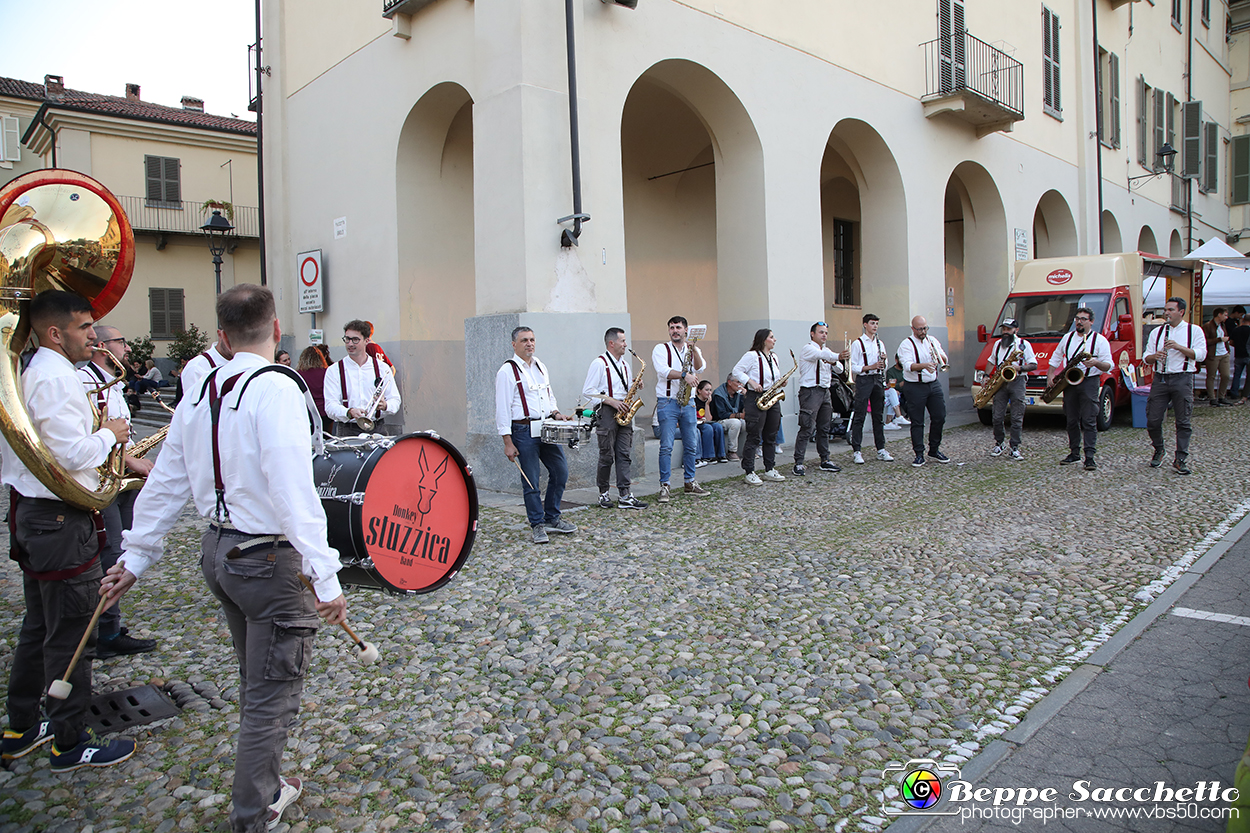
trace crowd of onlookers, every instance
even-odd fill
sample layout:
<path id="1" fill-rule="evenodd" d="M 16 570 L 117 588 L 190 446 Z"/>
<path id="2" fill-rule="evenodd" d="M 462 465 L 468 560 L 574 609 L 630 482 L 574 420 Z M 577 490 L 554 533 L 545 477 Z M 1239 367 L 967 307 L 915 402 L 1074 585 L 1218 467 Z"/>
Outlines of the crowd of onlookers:
<path id="1" fill-rule="evenodd" d="M 1219 306 L 1213 310 L 1212 318 L 1203 325 L 1207 346 L 1205 397 L 1199 392 L 1199 399 L 1204 399 L 1213 407 L 1245 404 L 1247 398 L 1246 381 L 1250 376 L 1250 355 L 1247 344 L 1250 333 L 1250 319 L 1243 305 L 1236 305 L 1229 310 Z"/>

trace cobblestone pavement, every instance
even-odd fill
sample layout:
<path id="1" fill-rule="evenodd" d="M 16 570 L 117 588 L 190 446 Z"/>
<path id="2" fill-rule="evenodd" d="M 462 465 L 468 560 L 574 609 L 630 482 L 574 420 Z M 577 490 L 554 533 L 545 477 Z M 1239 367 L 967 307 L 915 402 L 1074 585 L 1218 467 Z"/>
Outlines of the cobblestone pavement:
<path id="1" fill-rule="evenodd" d="M 1250 408 L 1197 409 L 1191 477 L 1148 468 L 1145 432 L 1120 426 L 1099 438 L 1099 471 L 1058 466 L 1067 438 L 1051 420 L 1025 426 L 1024 463 L 987 457 L 991 433 L 977 425 L 951 430 L 942 449 L 963 466 L 877 462 L 751 488 L 737 478 L 710 482 L 712 498 L 685 498 L 637 513 L 588 509 L 567 514 L 581 530 L 533 547 L 523 517 L 485 509 L 474 557 L 453 583 L 433 595 L 401 600 L 362 590 L 348 592 L 351 622 L 384 653 L 378 666 L 359 666 L 339 629 L 323 628 L 299 720 L 288 744 L 286 770 L 305 778 L 305 794 L 278 829 L 299 831 L 460 830 L 870 830 L 883 828 L 881 766 L 925 756 L 962 763 L 1018 721 L 1023 712 L 1134 614 L 1250 506 L 1250 469 L 1243 460 Z M 185 709 L 178 717 L 130 730 L 141 746 L 133 759 L 118 767 L 53 776 L 45 755 L 31 755 L 0 774 L 0 832 L 225 830 L 237 715 L 234 665 L 226 628 L 198 573 L 198 523 L 185 514 L 166 557 L 125 600 L 131 632 L 160 640 L 155 653 L 95 662 L 97 692 L 151 683 L 174 687 Z M 4 684 L 21 613 L 19 572 L 6 560 L 0 570 L 0 685 Z M 728 467 L 701 469 L 704 482 Z"/>

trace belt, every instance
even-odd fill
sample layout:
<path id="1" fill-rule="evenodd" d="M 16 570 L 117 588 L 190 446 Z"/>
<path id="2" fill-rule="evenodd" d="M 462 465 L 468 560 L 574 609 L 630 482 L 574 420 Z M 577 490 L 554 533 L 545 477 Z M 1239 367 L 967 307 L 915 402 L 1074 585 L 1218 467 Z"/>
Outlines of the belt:
<path id="1" fill-rule="evenodd" d="M 1163 377 L 1188 376 L 1194 375 L 1194 371 L 1180 371 L 1178 372 L 1160 372 L 1155 375 Z"/>
<path id="2" fill-rule="evenodd" d="M 532 418 L 517 419 L 513 419 L 512 422 L 514 424 L 527 424 L 531 423 L 535 421 L 541 421 L 542 418 Z"/>

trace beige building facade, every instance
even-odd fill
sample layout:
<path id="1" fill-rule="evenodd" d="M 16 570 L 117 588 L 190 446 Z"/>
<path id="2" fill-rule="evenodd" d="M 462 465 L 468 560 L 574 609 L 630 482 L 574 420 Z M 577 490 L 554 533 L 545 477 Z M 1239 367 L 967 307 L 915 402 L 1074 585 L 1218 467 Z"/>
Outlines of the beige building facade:
<path id="1" fill-rule="evenodd" d="M 127 294 L 107 319 L 130 339 L 151 335 L 159 358 L 176 331 L 194 325 L 211 336 L 215 335 L 216 276 L 207 244 L 199 228 L 210 216 L 202 205 L 211 199 L 227 204 L 236 230 L 223 257 L 222 284 L 225 289 L 237 282 L 260 282 L 259 212 L 257 208 L 256 131 L 254 122 L 205 114 L 203 101 L 187 97 L 180 109 L 142 101 L 138 85 L 128 85 L 125 96 L 108 96 L 65 88 L 63 79 L 50 75 L 43 84 L 0 78 L 0 116 L 7 125 L 5 151 L 14 135 L 19 143 L 9 168 L 0 168 L 0 185 L 30 170 L 55 167 L 71 169 L 94 177 L 117 196 L 134 229 L 136 240 L 135 268 Z"/>
<path id="2" fill-rule="evenodd" d="M 296 314 L 296 253 L 320 248 L 326 277 L 326 308 L 315 320 L 333 343 L 347 319 L 367 317 L 399 366 L 408 429 L 432 428 L 462 444 L 482 477 L 513 488 L 494 428 L 492 379 L 511 349 L 506 334 L 517 322 L 533 327 L 563 406 L 573 402 L 606 326 L 625 326 L 634 348 L 646 360 L 674 314 L 707 325 L 708 376 L 719 384 L 761 326 L 775 330 L 781 355 L 801 346 L 813 321 L 828 321 L 834 344 L 856 334 L 865 311 L 880 315 L 885 343 L 897 345 L 913 315 L 924 314 L 952 355 L 951 384 L 970 382 L 978 324 L 990 324 L 1009 288 L 1016 258 L 1134 250 L 1179 254 L 1229 230 L 1230 57 L 1223 0 L 1099 0 L 1005 3 L 995 0 L 909 0 L 888 4 L 793 0 L 638 0 L 636 9 L 594 0 L 573 2 L 584 225 L 577 248 L 561 248 L 558 219 L 573 214 L 564 3 L 555 0 L 390 0 L 383 5 L 265 0 L 265 153 L 269 272 L 300 348 L 314 319 Z M 1156 173 L 1164 143 L 1176 148 L 1176 174 Z M 793 436 L 795 406 L 785 403 L 787 435 Z"/>

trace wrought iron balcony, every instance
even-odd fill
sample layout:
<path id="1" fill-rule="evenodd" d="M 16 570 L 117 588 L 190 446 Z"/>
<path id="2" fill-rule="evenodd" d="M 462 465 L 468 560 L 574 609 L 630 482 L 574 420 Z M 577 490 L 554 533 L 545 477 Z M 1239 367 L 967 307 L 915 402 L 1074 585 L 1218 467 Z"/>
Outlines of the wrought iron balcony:
<path id="1" fill-rule="evenodd" d="M 927 118 L 948 113 L 975 126 L 978 138 L 999 130 L 1009 132 L 1015 122 L 1023 119 L 1023 64 L 964 30 L 923 44 L 926 61 L 926 92 L 922 100 Z"/>
<path id="2" fill-rule="evenodd" d="M 435 0 L 383 0 L 382 4 L 383 8 L 382 16 L 387 19 L 391 19 L 397 14 L 406 14 L 411 15 L 431 4 Z"/>
<path id="3" fill-rule="evenodd" d="M 208 218 L 208 214 L 202 210 L 202 203 L 189 201 L 152 203 L 143 197 L 119 196 L 119 200 L 135 232 L 157 233 L 162 235 L 175 234 L 202 235 L 200 228 Z M 229 219 L 234 228 L 232 235 L 241 238 L 259 238 L 259 211 L 257 207 L 236 205 L 233 209 L 233 217 Z"/>

